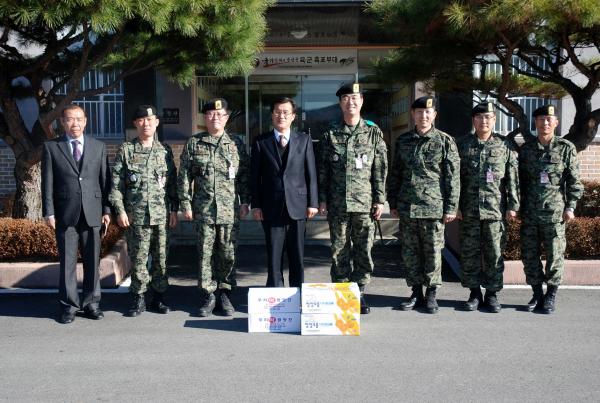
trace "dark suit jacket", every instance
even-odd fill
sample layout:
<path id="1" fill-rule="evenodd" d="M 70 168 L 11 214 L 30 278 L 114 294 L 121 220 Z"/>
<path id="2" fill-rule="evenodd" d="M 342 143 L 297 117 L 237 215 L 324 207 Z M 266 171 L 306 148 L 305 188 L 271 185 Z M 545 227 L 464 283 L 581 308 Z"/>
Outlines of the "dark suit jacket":
<path id="1" fill-rule="evenodd" d="M 65 227 L 77 225 L 82 209 L 89 227 L 101 226 L 101 215 L 110 213 L 110 206 L 108 200 L 108 195 L 110 191 L 110 174 L 106 151 L 104 143 L 89 136 L 85 137 L 83 154 L 80 162 L 81 172 L 74 159 L 68 143 L 67 136 L 62 136 L 44 143 L 42 162 L 42 205 L 44 218 L 54 214 L 57 226 Z"/>
<path id="2" fill-rule="evenodd" d="M 312 140 L 309 135 L 292 131 L 290 135 L 287 164 L 284 170 L 277 146 L 273 130 L 258 137 L 252 146 L 251 161 L 251 208 L 262 208 L 264 220 L 271 221 L 280 218 L 285 205 L 291 219 L 297 220 L 306 218 L 306 207 L 318 208 L 317 178 Z"/>

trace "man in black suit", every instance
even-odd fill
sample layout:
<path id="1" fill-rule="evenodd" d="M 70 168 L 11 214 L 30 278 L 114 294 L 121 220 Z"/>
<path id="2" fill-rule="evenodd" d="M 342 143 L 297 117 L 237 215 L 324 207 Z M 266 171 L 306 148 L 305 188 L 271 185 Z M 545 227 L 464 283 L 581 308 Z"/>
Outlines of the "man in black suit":
<path id="1" fill-rule="evenodd" d="M 292 99 L 283 97 L 276 100 L 271 106 L 273 130 L 258 137 L 252 147 L 251 160 L 251 203 L 254 219 L 261 220 L 265 235 L 268 259 L 268 270 L 267 287 L 280 287 L 284 286 L 283 273 L 283 250 L 287 253 L 289 265 L 289 286 L 300 287 L 304 280 L 304 271 L 303 262 L 306 219 L 314 217 L 318 210 L 317 178 L 312 140 L 308 134 L 293 132 L 290 128 L 295 118 L 296 105 Z"/>
<path id="2" fill-rule="evenodd" d="M 72 323 L 77 311 L 83 309 L 84 316 L 97 320 L 104 318 L 99 306 L 101 293 L 98 268 L 99 260 L 101 223 L 106 229 L 110 222 L 110 211 L 108 196 L 111 187 L 108 162 L 104 143 L 88 136 L 84 136 L 84 130 L 87 122 L 84 110 L 76 105 L 69 105 L 62 111 L 61 120 L 65 135 L 46 142 L 43 147 L 42 170 L 42 192 L 43 216 L 48 226 L 55 230 L 60 263 L 59 288 L 59 300 L 61 308 L 59 323 Z M 78 246 L 80 247 L 83 263 L 83 293 L 81 302 L 78 294 L 76 272 Z"/>

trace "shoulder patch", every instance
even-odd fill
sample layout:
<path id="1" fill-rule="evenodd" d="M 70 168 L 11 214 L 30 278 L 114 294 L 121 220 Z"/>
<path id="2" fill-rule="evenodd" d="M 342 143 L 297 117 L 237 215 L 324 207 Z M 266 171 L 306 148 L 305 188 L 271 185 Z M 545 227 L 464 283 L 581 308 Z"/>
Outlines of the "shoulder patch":
<path id="1" fill-rule="evenodd" d="M 375 126 L 375 123 L 369 120 L 367 120 L 365 119 L 364 121 L 367 126 Z"/>

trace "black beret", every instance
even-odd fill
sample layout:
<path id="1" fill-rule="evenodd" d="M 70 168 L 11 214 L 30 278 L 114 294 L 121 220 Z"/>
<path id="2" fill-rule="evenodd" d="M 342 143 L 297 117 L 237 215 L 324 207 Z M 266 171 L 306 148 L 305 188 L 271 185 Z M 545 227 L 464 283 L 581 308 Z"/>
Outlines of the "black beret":
<path id="1" fill-rule="evenodd" d="M 435 98 L 430 96 L 425 96 L 417 99 L 412 103 L 411 108 L 411 109 L 424 108 L 435 108 L 436 107 Z"/>
<path id="2" fill-rule="evenodd" d="M 336 95 L 338 98 L 344 95 L 351 94 L 360 94 L 362 93 L 362 89 L 359 83 L 349 83 L 341 86 L 336 93 Z"/>
<path id="3" fill-rule="evenodd" d="M 228 105 L 226 100 L 222 98 L 214 98 L 205 103 L 202 107 L 201 111 L 203 114 L 207 112 L 212 110 L 227 109 Z"/>
<path id="4" fill-rule="evenodd" d="M 553 105 L 545 105 L 541 107 L 540 107 L 535 110 L 534 111 L 532 115 L 533 117 L 542 116 L 556 116 L 556 107 Z"/>
<path id="5" fill-rule="evenodd" d="M 475 106 L 472 110 L 472 117 L 476 115 L 476 114 L 485 113 L 489 113 L 489 112 L 493 113 L 495 112 L 495 108 L 493 103 L 491 102 L 483 102 L 485 103 L 480 103 Z"/>
<path id="6" fill-rule="evenodd" d="M 136 109 L 133 114 L 132 120 L 136 120 L 136 119 L 149 117 L 155 115 L 153 116 L 158 116 L 157 112 L 155 107 L 151 105 L 139 105 Z"/>

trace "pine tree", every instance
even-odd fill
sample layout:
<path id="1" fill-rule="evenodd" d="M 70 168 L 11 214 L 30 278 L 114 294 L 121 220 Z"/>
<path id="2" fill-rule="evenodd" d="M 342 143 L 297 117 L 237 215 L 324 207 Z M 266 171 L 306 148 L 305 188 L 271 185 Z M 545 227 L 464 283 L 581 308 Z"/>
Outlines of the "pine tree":
<path id="1" fill-rule="evenodd" d="M 0 0 L 0 137 L 12 148 L 16 159 L 15 174 L 17 186 L 13 216 L 39 219 L 41 215 L 40 182 L 40 163 L 42 143 L 55 135 L 51 124 L 58 118 L 63 107 L 78 98 L 95 95 L 109 90 L 125 77 L 154 67 L 178 84 L 187 85 L 192 83 L 198 69 L 222 76 L 229 76 L 250 71 L 256 53 L 260 50 L 266 29 L 264 13 L 273 0 Z M 113 81 L 98 89 L 82 90 L 80 84 L 82 77 L 92 69 L 116 69 L 120 72 Z M 39 118 L 31 131 L 27 129 L 17 105 L 17 99 L 31 96 L 39 107 Z M 66 95 L 58 94 L 65 87 Z"/>
<path id="2" fill-rule="evenodd" d="M 585 149 L 597 133 L 600 116 L 600 109 L 592 110 L 591 98 L 600 86 L 600 8 L 596 0 L 374 0 L 370 8 L 384 27 L 393 32 L 399 48 L 378 64 L 382 77 L 393 77 L 402 82 L 424 81 L 431 89 L 436 91 L 479 92 L 485 97 L 496 98 L 508 114 L 517 120 L 519 127 L 511 136 L 521 133 L 526 137 L 531 136 L 528 119 L 522 107 L 510 98 L 516 96 L 530 96 L 546 98 L 560 98 L 566 95 L 572 96 L 576 110 L 574 122 L 562 122 L 571 125 L 566 138 L 572 141 L 579 151 Z M 501 66 L 502 74 L 495 74 L 496 66 Z M 479 74 L 472 73 L 475 65 Z"/>

